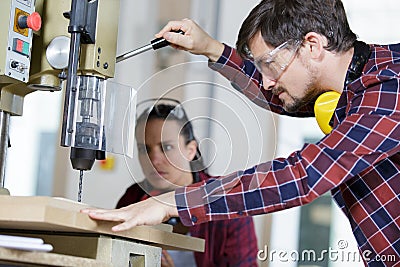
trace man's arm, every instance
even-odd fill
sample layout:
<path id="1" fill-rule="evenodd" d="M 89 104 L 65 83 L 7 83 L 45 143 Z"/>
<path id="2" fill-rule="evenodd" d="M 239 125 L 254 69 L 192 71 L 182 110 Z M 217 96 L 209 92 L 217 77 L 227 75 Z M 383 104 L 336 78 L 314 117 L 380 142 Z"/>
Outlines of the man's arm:
<path id="1" fill-rule="evenodd" d="M 196 184 L 176 189 L 176 200 L 181 220 L 184 224 L 189 226 L 209 221 L 237 218 L 245 216 L 269 213 L 292 207 L 306 204 L 355 176 L 366 172 L 380 161 L 400 152 L 400 126 L 398 113 L 392 116 L 373 114 L 353 114 L 345 119 L 339 126 L 317 144 L 307 144 L 299 151 L 294 152 L 287 158 L 279 158 L 267 163 L 263 163 L 243 171 L 239 171 L 218 179 L 210 180 L 204 185 L 200 186 Z"/>
<path id="2" fill-rule="evenodd" d="M 361 109 L 357 108 L 360 113 L 354 113 L 348 116 L 328 135 L 316 144 L 307 144 L 299 151 L 294 152 L 287 158 L 279 158 L 267 163 L 263 163 L 247 170 L 235 172 L 228 176 L 207 180 L 206 184 L 200 183 L 191 185 L 129 206 L 118 210 L 82 210 L 94 219 L 114 221 L 123 223 L 111 228 L 115 231 L 125 230 L 138 225 L 154 225 L 178 215 L 177 204 L 179 211 L 179 216 L 185 225 L 191 225 L 214 220 L 238 218 L 245 216 L 272 212 L 308 203 L 319 196 L 345 182 L 349 179 L 371 169 L 380 161 L 400 152 L 400 111 L 396 101 L 383 101 L 394 106 L 383 109 L 376 109 L 374 103 L 378 101 L 393 99 L 392 91 L 386 90 L 385 84 L 372 83 L 376 86 L 362 96 L 362 100 L 369 105 Z M 391 79 L 387 82 L 387 86 L 392 86 L 393 81 L 397 81 L 398 86 L 400 81 Z M 382 89 L 380 97 L 376 95 Z M 357 96 L 355 100 L 359 101 L 361 97 Z M 390 115 L 386 112 L 391 109 Z"/>
<path id="3" fill-rule="evenodd" d="M 399 114 L 392 116 L 354 114 L 349 117 L 317 144 L 306 144 L 302 150 L 294 152 L 287 158 L 279 158 L 269 162 L 263 163 L 244 171 L 238 171 L 226 176 L 208 180 L 204 185 L 203 182 L 180 188 L 173 191 L 117 210 L 85 209 L 81 211 L 88 214 L 92 219 L 121 222 L 112 228 L 113 231 L 123 231 L 139 225 L 154 225 L 159 224 L 171 217 L 179 216 L 184 224 L 188 226 L 215 220 L 221 220 L 239 218 L 245 216 L 269 213 L 308 203 L 351 178 L 374 167 L 376 163 L 395 154 L 400 152 L 400 133 Z M 364 136 L 363 140 L 357 140 L 360 136 Z M 369 130 L 370 125 L 376 126 Z"/>

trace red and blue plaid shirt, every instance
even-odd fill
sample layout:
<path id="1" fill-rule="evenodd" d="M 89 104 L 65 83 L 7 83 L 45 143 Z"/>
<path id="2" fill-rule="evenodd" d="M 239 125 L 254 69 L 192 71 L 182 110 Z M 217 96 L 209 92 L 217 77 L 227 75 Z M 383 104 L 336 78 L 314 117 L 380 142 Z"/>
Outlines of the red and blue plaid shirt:
<path id="1" fill-rule="evenodd" d="M 268 213 L 306 204 L 330 190 L 336 202 L 348 218 L 361 253 L 365 256 L 365 262 L 370 266 L 389 266 L 400 265 L 400 100 L 400 44 L 383 46 L 379 45 L 371 45 L 371 55 L 362 72 L 362 76 L 345 86 L 334 115 L 334 129 L 316 144 L 305 144 L 301 150 L 294 152 L 287 158 L 280 158 L 219 178 L 177 189 L 175 196 L 181 221 L 188 226 L 214 220 L 238 218 L 245 216 Z M 285 113 L 278 97 L 262 87 L 262 79 L 251 61 L 243 61 L 233 48 L 226 46 L 219 61 L 209 66 L 219 72 L 231 81 L 233 86 L 258 105 L 277 113 L 294 116 L 314 116 L 313 103 L 294 114 Z"/>

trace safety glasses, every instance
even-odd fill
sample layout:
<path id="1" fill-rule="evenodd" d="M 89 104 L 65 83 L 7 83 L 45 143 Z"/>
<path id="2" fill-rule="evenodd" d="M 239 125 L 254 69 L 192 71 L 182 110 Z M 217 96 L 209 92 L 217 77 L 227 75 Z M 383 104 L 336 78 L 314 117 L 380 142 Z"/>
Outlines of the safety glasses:
<path id="1" fill-rule="evenodd" d="M 301 44 L 301 41 L 295 40 L 289 40 L 280 45 L 273 50 L 269 52 L 267 52 L 263 55 L 259 57 L 254 59 L 255 66 L 260 73 L 267 79 L 275 81 L 279 79 L 282 74 L 288 66 L 292 61 L 296 54 Z"/>

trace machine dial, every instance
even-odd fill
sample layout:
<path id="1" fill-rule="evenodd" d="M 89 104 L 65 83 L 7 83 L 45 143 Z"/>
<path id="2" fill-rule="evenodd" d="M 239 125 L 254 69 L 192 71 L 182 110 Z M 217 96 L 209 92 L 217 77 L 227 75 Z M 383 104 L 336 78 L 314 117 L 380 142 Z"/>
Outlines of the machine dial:
<path id="1" fill-rule="evenodd" d="M 69 48 L 70 42 L 70 38 L 69 38 L 65 36 L 57 36 L 51 41 L 46 50 L 46 57 L 49 63 L 53 68 L 58 69 L 63 69 L 67 68 L 68 64 Z"/>

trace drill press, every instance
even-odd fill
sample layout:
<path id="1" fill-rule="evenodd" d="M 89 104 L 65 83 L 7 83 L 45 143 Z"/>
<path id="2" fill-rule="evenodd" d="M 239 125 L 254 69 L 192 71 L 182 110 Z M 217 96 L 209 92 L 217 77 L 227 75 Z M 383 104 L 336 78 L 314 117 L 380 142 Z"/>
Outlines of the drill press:
<path id="1" fill-rule="evenodd" d="M 84 171 L 91 169 L 95 160 L 104 158 L 107 151 L 131 156 L 133 149 L 129 143 L 133 141 L 132 127 L 130 123 L 134 123 L 135 102 L 133 89 L 107 80 L 114 77 L 116 58 L 116 47 L 118 27 L 119 0 L 74 0 L 60 1 L 28 0 L 6 0 L 1 2 L 0 27 L 8 29 L 9 35 L 6 42 L 0 41 L 0 62 L 12 70 L 0 67 L 0 86 L 1 90 L 0 105 L 1 114 L 5 113 L 4 128 L 1 123 L 0 140 L 4 153 L 0 153 L 1 187 L 4 187 L 4 173 L 5 155 L 8 142 L 8 119 L 10 115 L 22 115 L 23 99 L 25 95 L 36 90 L 48 90 L 52 91 L 65 89 L 65 96 L 61 137 L 61 146 L 71 147 L 70 157 L 73 168 L 80 171 L 80 191 Z M 31 17 L 35 10 L 42 16 L 43 24 L 41 29 L 35 27 L 37 21 Z M 8 14 L 14 15 L 11 19 Z"/>

